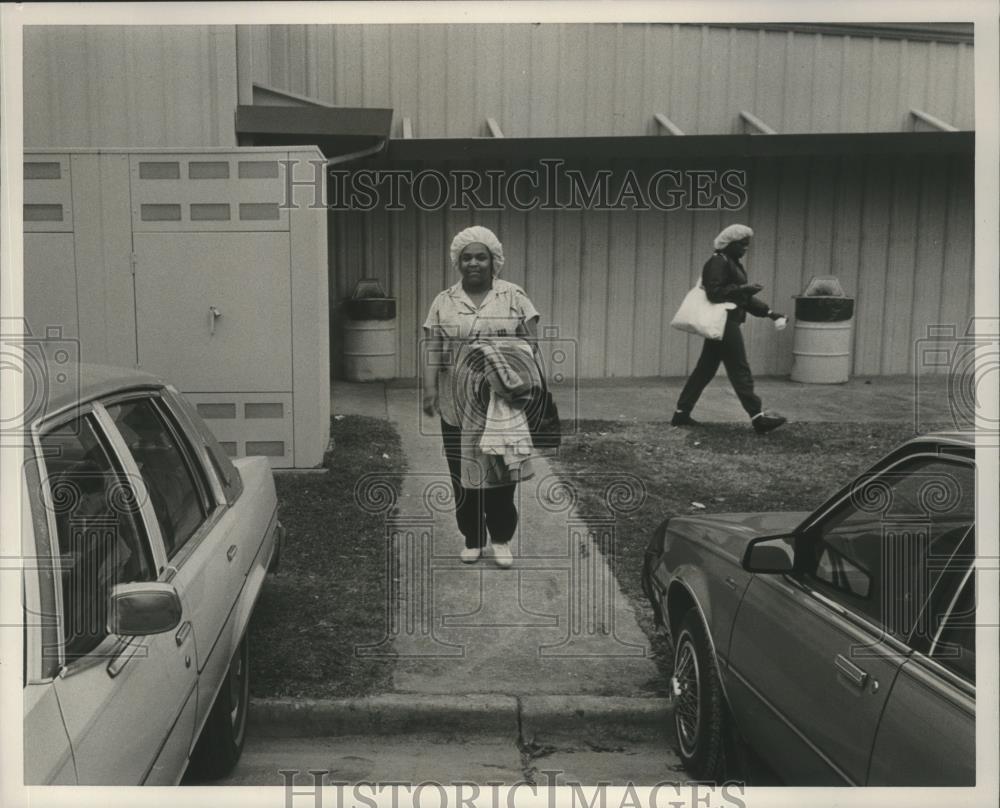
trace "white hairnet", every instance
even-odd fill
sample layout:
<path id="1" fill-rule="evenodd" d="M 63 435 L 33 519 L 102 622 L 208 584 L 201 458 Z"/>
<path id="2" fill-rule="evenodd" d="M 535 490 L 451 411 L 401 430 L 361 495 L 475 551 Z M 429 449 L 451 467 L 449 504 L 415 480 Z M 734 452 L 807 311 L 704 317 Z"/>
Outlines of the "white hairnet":
<path id="1" fill-rule="evenodd" d="M 450 256 L 453 267 L 457 269 L 462 250 L 470 244 L 481 243 L 488 249 L 493 259 L 493 270 L 495 275 L 499 275 L 505 260 L 501 244 L 494 233 L 487 228 L 480 226 L 472 226 L 461 231 L 454 238 L 450 247 Z"/>
<path id="2" fill-rule="evenodd" d="M 746 225 L 738 224 L 733 224 L 722 230 L 715 239 L 713 245 L 715 250 L 721 250 L 728 244 L 732 242 L 741 241 L 746 238 L 752 238 L 754 234 L 752 229 Z"/>

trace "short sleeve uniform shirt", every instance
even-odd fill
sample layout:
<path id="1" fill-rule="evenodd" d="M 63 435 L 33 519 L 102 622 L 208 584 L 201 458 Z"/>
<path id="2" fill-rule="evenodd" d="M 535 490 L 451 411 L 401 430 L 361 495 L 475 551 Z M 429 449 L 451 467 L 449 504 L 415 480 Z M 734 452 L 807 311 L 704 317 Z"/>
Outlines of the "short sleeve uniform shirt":
<path id="1" fill-rule="evenodd" d="M 521 287 L 495 277 L 491 288 L 478 308 L 464 291 L 460 281 L 437 295 L 433 301 L 423 326 L 430 336 L 442 338 L 444 344 L 440 354 L 430 357 L 430 361 L 438 366 L 438 405 L 441 416 L 445 422 L 453 426 L 460 426 L 460 420 L 456 411 L 455 378 L 454 370 L 462 361 L 464 348 L 473 336 L 515 336 L 520 325 L 540 316 Z"/>

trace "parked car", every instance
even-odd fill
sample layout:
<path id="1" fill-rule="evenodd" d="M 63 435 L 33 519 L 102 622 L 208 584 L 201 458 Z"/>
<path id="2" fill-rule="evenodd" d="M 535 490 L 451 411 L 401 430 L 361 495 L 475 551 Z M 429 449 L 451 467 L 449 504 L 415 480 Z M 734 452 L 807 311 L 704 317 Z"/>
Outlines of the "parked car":
<path id="1" fill-rule="evenodd" d="M 70 393 L 45 402 L 26 418 L 24 481 L 24 615 L 24 772 L 26 784 L 177 784 L 190 766 L 205 778 L 222 776 L 235 765 L 243 746 L 247 723 L 250 665 L 246 628 L 281 541 L 273 476 L 265 457 L 230 459 L 190 404 L 171 385 L 137 372 L 81 365 Z"/>
<path id="2" fill-rule="evenodd" d="M 720 779 L 732 773 L 732 765 L 748 748 L 788 785 L 954 786 L 975 784 L 975 465 L 972 435 L 938 434 L 911 439 L 810 513 L 729 514 L 676 517 L 662 524 L 648 545 L 643 574 L 644 589 L 674 648 L 672 687 L 676 738 L 682 762 L 695 779 Z"/>

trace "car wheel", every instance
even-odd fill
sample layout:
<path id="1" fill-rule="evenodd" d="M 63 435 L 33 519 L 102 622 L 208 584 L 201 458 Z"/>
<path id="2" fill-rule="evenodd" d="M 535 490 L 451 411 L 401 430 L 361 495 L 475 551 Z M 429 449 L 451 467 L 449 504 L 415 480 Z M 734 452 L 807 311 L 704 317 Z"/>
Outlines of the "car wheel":
<path id="1" fill-rule="evenodd" d="M 191 768 L 196 776 L 211 779 L 217 779 L 229 774 L 239 759 L 245 741 L 249 703 L 249 660 L 248 641 L 245 635 L 230 662 L 229 668 L 193 754 Z"/>
<path id="2" fill-rule="evenodd" d="M 674 670 L 671 683 L 674 700 L 674 723 L 681 761 L 688 773 L 697 780 L 721 780 L 723 775 L 725 705 L 716 663 L 701 615 L 694 609 L 689 609 L 682 619 L 675 643 Z"/>

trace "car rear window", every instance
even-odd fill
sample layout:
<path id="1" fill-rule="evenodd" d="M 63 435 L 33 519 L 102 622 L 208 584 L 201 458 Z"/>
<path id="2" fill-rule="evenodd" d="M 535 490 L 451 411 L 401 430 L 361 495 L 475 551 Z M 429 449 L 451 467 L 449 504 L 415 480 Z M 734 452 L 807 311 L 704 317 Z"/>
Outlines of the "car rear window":
<path id="1" fill-rule="evenodd" d="M 224 491 L 227 504 L 232 505 L 239 497 L 243 490 L 243 483 L 238 470 L 233 464 L 230 458 L 194 407 L 177 389 L 169 385 L 168 389 L 171 398 L 186 417 L 197 433 L 210 458 L 214 470 Z"/>
<path id="2" fill-rule="evenodd" d="M 207 517 L 207 508 L 196 476 L 197 472 L 190 465 L 182 445 L 149 399 L 137 399 L 108 405 L 106 409 L 114 421 L 143 477 L 159 527 L 168 559 L 172 558 L 187 543 Z"/>

